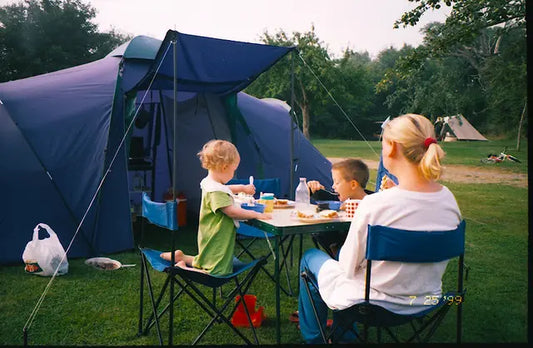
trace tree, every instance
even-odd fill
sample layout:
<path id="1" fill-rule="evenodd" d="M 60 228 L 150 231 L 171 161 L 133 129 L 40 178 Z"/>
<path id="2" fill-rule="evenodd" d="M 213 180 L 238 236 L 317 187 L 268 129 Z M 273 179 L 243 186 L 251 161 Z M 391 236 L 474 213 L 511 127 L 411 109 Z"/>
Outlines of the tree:
<path id="1" fill-rule="evenodd" d="M 273 35 L 267 31 L 263 32 L 262 41 L 267 44 L 282 46 L 296 46 L 297 52 L 288 56 L 259 77 L 255 82 L 246 89 L 249 94 L 276 98 L 290 102 L 291 98 L 291 68 L 294 68 L 294 102 L 301 112 L 302 122 L 302 132 L 306 138 L 310 138 L 310 116 L 313 109 L 318 108 L 326 97 L 326 93 L 321 85 L 321 82 L 330 85 L 331 77 L 330 73 L 333 66 L 326 48 L 322 47 L 322 43 L 316 35 L 313 26 L 310 31 L 305 33 L 294 32 L 290 38 L 282 29 Z"/>
<path id="2" fill-rule="evenodd" d="M 96 16 L 94 9 L 78 0 L 26 0 L 19 3 L 0 7 L 0 59 L 2 66 L 0 73 L 0 81 L 13 80 L 36 75 L 86 63 L 103 57 L 113 48 L 124 42 L 130 38 L 113 31 L 106 33 L 97 32 L 97 26 L 90 21 Z"/>

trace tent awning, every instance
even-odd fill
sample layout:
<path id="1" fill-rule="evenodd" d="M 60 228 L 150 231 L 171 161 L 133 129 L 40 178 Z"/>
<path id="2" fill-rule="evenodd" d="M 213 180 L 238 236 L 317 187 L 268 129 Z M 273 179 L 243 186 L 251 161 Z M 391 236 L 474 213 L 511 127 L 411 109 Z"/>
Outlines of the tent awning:
<path id="1" fill-rule="evenodd" d="M 152 89 L 173 89 L 174 57 L 172 43 L 176 41 L 178 90 L 193 92 L 207 92 L 220 95 L 224 95 L 242 90 L 258 77 L 262 73 L 296 47 L 284 47 L 242 42 L 184 34 L 169 29 L 148 74 L 134 89 L 147 89 L 153 79 Z"/>

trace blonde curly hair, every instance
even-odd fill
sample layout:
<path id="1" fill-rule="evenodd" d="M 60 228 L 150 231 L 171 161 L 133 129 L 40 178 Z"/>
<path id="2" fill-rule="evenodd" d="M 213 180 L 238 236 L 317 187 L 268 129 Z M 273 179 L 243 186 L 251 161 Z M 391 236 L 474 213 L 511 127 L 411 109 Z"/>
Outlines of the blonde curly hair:
<path id="1" fill-rule="evenodd" d="M 216 171 L 224 170 L 228 166 L 232 164 L 240 162 L 240 156 L 236 147 L 231 142 L 224 140 L 214 140 L 211 140 L 204 145 L 201 151 L 196 154 L 198 156 L 201 162 L 202 167 L 208 170 L 218 170 Z"/>
<path id="2" fill-rule="evenodd" d="M 433 124 L 426 117 L 416 114 L 406 114 L 395 118 L 385 125 L 383 136 L 384 139 L 395 142 L 402 145 L 403 154 L 410 162 L 418 165 L 419 170 L 424 177 L 429 180 L 437 180 L 441 177 L 443 168 L 442 167 L 440 161 L 445 155 L 445 153 L 435 139 L 435 132 Z"/>

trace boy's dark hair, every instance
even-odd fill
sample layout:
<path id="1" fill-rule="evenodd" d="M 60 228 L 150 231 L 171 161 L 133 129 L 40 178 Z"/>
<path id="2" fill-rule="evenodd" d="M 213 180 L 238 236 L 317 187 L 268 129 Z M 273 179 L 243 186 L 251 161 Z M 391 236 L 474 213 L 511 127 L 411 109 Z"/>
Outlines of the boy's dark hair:
<path id="1" fill-rule="evenodd" d="M 363 189 L 365 189 L 369 179 L 369 171 L 368 167 L 362 160 L 358 159 L 348 159 L 332 164 L 332 169 L 339 170 L 342 174 L 343 178 L 348 181 L 352 180 L 356 180 Z"/>

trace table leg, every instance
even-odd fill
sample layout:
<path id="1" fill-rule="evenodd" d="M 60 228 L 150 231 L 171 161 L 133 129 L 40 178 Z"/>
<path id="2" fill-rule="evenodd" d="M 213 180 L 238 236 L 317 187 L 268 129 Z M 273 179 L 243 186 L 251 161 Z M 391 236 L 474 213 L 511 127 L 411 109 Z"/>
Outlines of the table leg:
<path id="1" fill-rule="evenodd" d="M 274 274 L 276 286 L 275 285 L 276 297 L 276 341 L 279 346 L 280 342 L 280 329 L 281 325 L 280 308 L 280 279 L 279 260 L 279 256 L 280 236 L 276 234 L 275 241 L 274 251 L 275 255 L 275 274 Z"/>

